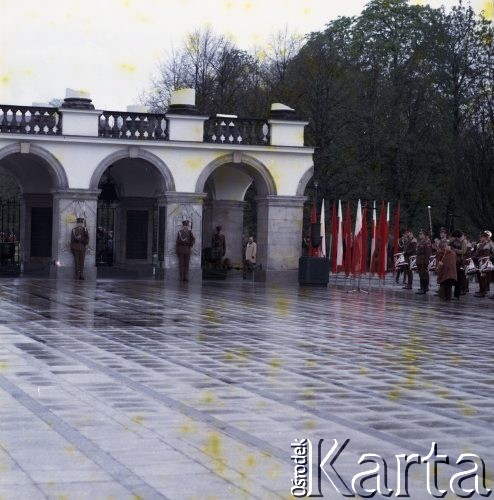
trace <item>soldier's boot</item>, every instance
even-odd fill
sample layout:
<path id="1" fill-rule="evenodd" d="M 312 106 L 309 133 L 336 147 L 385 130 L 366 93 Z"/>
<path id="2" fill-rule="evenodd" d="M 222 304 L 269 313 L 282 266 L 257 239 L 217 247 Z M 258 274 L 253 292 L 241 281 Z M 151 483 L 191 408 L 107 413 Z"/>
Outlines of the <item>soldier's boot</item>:
<path id="1" fill-rule="evenodd" d="M 426 280 L 422 279 L 420 279 L 420 289 L 415 293 L 418 294 L 426 294 L 427 290 L 427 287 Z"/>

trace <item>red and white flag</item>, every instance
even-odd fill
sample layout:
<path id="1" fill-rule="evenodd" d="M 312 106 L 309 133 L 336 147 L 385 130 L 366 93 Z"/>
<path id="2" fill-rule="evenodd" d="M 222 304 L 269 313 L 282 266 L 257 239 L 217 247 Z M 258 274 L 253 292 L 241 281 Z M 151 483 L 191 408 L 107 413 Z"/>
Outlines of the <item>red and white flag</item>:
<path id="1" fill-rule="evenodd" d="M 338 207 L 338 220 L 337 243 L 337 259 L 336 257 L 337 273 L 343 265 L 343 220 L 341 200 L 339 200 Z"/>
<path id="2" fill-rule="evenodd" d="M 371 252 L 370 271 L 372 274 L 376 272 L 376 264 L 377 256 L 375 252 L 376 250 L 377 225 L 377 217 L 376 202 L 374 199 L 373 208 L 372 224 L 371 245 Z"/>
<path id="3" fill-rule="evenodd" d="M 356 219 L 355 226 L 353 247 L 352 266 L 352 272 L 354 276 L 361 275 L 362 249 L 362 218 L 361 203 L 359 198 L 357 206 Z"/>
<path id="4" fill-rule="evenodd" d="M 337 256 L 338 226 L 337 211 L 336 206 L 336 202 L 333 201 L 332 207 L 331 228 L 331 270 L 334 275 L 337 271 Z"/>

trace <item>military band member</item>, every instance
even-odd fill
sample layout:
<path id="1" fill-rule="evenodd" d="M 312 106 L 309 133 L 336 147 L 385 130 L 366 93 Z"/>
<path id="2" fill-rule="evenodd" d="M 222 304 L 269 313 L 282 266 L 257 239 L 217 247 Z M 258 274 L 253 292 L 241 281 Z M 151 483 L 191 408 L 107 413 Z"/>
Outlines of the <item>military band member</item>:
<path id="1" fill-rule="evenodd" d="M 468 248 L 466 239 L 460 230 L 454 230 L 451 234 L 450 247 L 456 255 L 457 278 L 457 282 L 455 286 L 454 297 L 459 298 L 461 293 L 463 296 L 468 288 L 468 283 L 464 268 Z"/>
<path id="2" fill-rule="evenodd" d="M 452 292 L 452 286 L 457 282 L 456 261 L 456 254 L 451 250 L 446 241 L 443 240 L 438 242 L 437 263 L 436 271 L 437 275 L 437 281 L 440 286 L 439 291 L 439 297 L 442 299 L 447 301 L 451 300 Z"/>
<path id="3" fill-rule="evenodd" d="M 405 240 L 404 255 L 405 259 L 408 264 L 407 271 L 406 270 L 407 276 L 407 284 L 402 288 L 407 289 L 412 289 L 413 279 L 413 272 L 410 268 L 410 258 L 416 255 L 417 243 L 417 239 L 413 236 L 413 232 L 408 228 L 405 233 L 406 241 Z"/>
<path id="4" fill-rule="evenodd" d="M 433 248 L 434 252 L 438 250 L 439 244 L 441 241 L 446 243 L 449 244 L 448 235 L 448 231 L 445 227 L 441 227 L 439 231 L 439 237 L 434 240 Z"/>
<path id="5" fill-rule="evenodd" d="M 89 242 L 89 236 L 87 228 L 84 226 L 85 218 L 77 218 L 76 220 L 77 226 L 71 230 L 71 237 L 70 248 L 74 256 L 75 274 L 75 280 L 84 280 L 84 264 L 86 249 Z"/>
<path id="6" fill-rule="evenodd" d="M 189 228 L 189 221 L 185 220 L 182 223 L 182 228 L 177 232 L 176 247 L 176 251 L 179 261 L 179 271 L 180 281 L 187 282 L 188 280 L 190 257 L 192 248 L 195 242 L 195 238 L 192 232 Z"/>
<path id="7" fill-rule="evenodd" d="M 491 242 L 492 233 L 486 230 L 481 233 L 479 242 L 477 245 L 475 252 L 475 259 L 477 260 L 477 264 L 479 268 L 478 275 L 479 291 L 475 293 L 475 297 L 483 297 L 487 294 L 490 276 L 488 275 L 491 273 L 483 273 L 480 271 L 481 259 L 489 257 L 494 253 L 494 245 L 492 241 Z"/>
<path id="8" fill-rule="evenodd" d="M 395 280 L 396 284 L 400 284 L 399 283 L 400 274 L 403 273 L 403 285 L 405 285 L 406 281 L 407 274 L 405 269 L 402 268 L 405 266 L 400 266 L 396 267 L 396 275 Z M 398 253 L 403 253 L 407 239 L 404 231 L 401 238 L 398 241 Z"/>
<path id="9" fill-rule="evenodd" d="M 415 293 L 420 294 L 426 294 L 429 289 L 429 272 L 428 270 L 429 260 L 432 253 L 432 246 L 428 232 L 424 230 L 420 230 L 418 235 L 419 237 L 416 248 L 416 261 L 420 282 L 420 289 Z"/>

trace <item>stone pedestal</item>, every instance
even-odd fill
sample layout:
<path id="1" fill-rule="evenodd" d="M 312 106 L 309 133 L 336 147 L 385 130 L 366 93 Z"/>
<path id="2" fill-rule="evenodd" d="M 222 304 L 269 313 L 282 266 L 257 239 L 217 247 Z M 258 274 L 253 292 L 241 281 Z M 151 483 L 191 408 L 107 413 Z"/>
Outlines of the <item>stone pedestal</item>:
<path id="1" fill-rule="evenodd" d="M 298 260 L 302 251 L 303 209 L 305 197 L 275 196 L 260 197 L 256 200 L 258 205 L 257 244 L 258 264 L 262 265 L 262 273 L 267 281 L 296 284 L 298 275 Z"/>
<path id="2" fill-rule="evenodd" d="M 70 248 L 71 231 L 76 225 L 76 217 L 84 217 L 89 234 L 89 244 L 87 248 L 84 269 L 84 276 L 86 280 L 96 280 L 96 272 L 95 260 L 97 211 L 97 201 L 99 190 L 68 189 L 54 192 L 53 197 L 53 228 L 52 251 L 53 260 L 50 272 L 50 277 L 61 279 L 74 279 L 74 258 Z"/>
<path id="3" fill-rule="evenodd" d="M 166 192 L 164 198 L 166 201 L 166 222 L 165 226 L 164 259 L 163 264 L 165 280 L 179 282 L 179 277 L 178 258 L 176 254 L 176 244 L 177 232 L 181 228 L 183 220 L 189 220 L 191 229 L 195 238 L 195 244 L 192 250 L 189 269 L 189 281 L 199 283 L 202 279 L 201 260 L 202 238 L 202 211 L 205 194 L 186 193 L 174 192 Z"/>
<path id="4" fill-rule="evenodd" d="M 233 266 L 241 266 L 243 262 L 242 249 L 243 215 L 245 202 L 241 201 L 219 200 L 214 200 L 212 203 L 212 225 L 209 240 L 205 242 L 205 246 L 211 246 L 211 235 L 214 234 L 216 226 L 222 226 L 222 232 L 225 236 L 226 244 L 226 251 L 225 258 L 229 258 Z M 206 234 L 206 227 L 203 233 Z"/>

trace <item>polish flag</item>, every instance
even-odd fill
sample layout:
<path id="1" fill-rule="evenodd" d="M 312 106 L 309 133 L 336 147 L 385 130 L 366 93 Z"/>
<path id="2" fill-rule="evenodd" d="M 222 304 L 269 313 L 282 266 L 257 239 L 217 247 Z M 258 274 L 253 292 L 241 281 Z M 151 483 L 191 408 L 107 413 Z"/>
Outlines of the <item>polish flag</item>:
<path id="1" fill-rule="evenodd" d="M 384 201 L 382 201 L 380 214 L 379 218 L 377 232 L 378 246 L 378 274 L 381 279 L 385 276 L 386 260 L 386 242 L 385 235 L 386 217 Z"/>
<path id="2" fill-rule="evenodd" d="M 324 198 L 323 198 L 321 207 L 320 226 L 320 234 L 322 238 L 321 240 L 320 257 L 326 257 L 326 241 L 325 214 L 325 209 Z"/>
<path id="3" fill-rule="evenodd" d="M 345 269 L 345 275 L 349 276 L 351 272 L 352 262 L 352 238 L 351 219 L 350 202 L 347 202 L 347 208 L 345 226 L 345 261 L 344 265 Z"/>
<path id="4" fill-rule="evenodd" d="M 368 242 L 368 238 L 367 215 L 367 209 L 365 206 L 362 211 L 362 250 L 361 273 L 366 275 L 367 271 L 367 264 Z"/>
<path id="5" fill-rule="evenodd" d="M 333 202 L 332 206 L 331 229 L 331 271 L 334 275 L 337 271 L 337 259 L 338 237 L 338 222 L 337 215 L 336 202 Z"/>
<path id="6" fill-rule="evenodd" d="M 343 220 L 341 200 L 339 200 L 338 207 L 338 214 L 337 218 L 338 222 L 337 241 L 336 245 L 337 247 L 336 259 L 337 273 L 343 265 Z"/>
<path id="7" fill-rule="evenodd" d="M 370 271 L 373 275 L 376 271 L 376 262 L 377 258 L 376 251 L 377 226 L 377 217 L 376 202 L 374 199 L 373 208 L 372 224 L 371 245 L 371 252 Z"/>
<path id="8" fill-rule="evenodd" d="M 357 209 L 355 226 L 354 237 L 353 249 L 352 266 L 352 272 L 354 276 L 361 275 L 362 249 L 362 217 L 361 204 L 360 199 L 358 200 Z"/>

